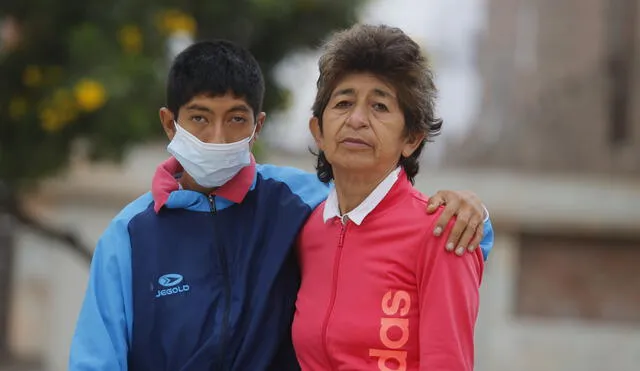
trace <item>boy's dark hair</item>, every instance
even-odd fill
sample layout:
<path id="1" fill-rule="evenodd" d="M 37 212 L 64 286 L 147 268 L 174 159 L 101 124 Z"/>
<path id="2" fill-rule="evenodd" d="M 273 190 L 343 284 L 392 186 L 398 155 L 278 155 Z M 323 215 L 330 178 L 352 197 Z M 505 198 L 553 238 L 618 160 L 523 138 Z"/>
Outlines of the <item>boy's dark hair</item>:
<path id="1" fill-rule="evenodd" d="M 232 42 L 224 40 L 213 40 L 194 43 L 176 56 L 169 72 L 166 93 L 167 106 L 177 118 L 179 109 L 197 95 L 204 94 L 215 97 L 231 93 L 238 98 L 245 99 L 256 115 L 262 111 L 265 86 L 263 75 L 257 61 L 248 50 Z"/>
<path id="2" fill-rule="evenodd" d="M 433 81 L 433 74 L 418 44 L 398 28 L 382 25 L 369 25 L 359 24 L 335 34 L 323 45 L 323 53 L 318 63 L 320 75 L 317 81 L 317 94 L 312 109 L 314 117 L 318 118 L 322 129 L 322 115 L 336 86 L 345 75 L 352 73 L 367 72 L 375 75 L 393 86 L 397 91 L 398 102 L 404 114 L 406 135 L 426 134 L 425 138 L 412 155 L 406 158 L 402 156 L 399 160 L 399 164 L 404 170 L 412 183 L 419 170 L 419 158 L 425 143 L 441 132 L 442 120 L 435 116 L 435 99 L 437 90 Z M 332 168 L 323 152 L 319 150 L 316 168 L 319 180 L 327 183 L 333 179 Z"/>

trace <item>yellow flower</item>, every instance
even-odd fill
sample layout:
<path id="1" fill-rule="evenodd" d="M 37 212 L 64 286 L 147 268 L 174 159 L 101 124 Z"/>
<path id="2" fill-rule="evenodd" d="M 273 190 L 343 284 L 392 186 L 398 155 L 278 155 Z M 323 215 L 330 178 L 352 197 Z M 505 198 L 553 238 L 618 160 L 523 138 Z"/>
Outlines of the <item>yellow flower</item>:
<path id="1" fill-rule="evenodd" d="M 71 92 L 65 89 L 58 89 L 53 93 L 52 107 L 54 108 L 58 118 L 63 124 L 75 120 L 78 114 L 78 105 L 72 96 Z"/>
<path id="2" fill-rule="evenodd" d="M 160 14 L 158 19 L 159 27 L 164 33 L 171 34 L 180 32 L 184 32 L 192 36 L 195 36 L 197 25 L 195 19 L 191 16 L 177 10 L 168 10 Z"/>
<path id="3" fill-rule="evenodd" d="M 48 132 L 56 132 L 60 130 L 64 126 L 64 122 L 60 118 L 53 109 L 47 108 L 41 111 L 40 114 L 41 125 L 44 130 Z"/>
<path id="4" fill-rule="evenodd" d="M 42 70 L 37 66 L 31 65 L 27 66 L 23 73 L 23 81 L 24 85 L 30 87 L 34 87 L 38 86 L 42 83 L 43 77 Z"/>
<path id="5" fill-rule="evenodd" d="M 78 115 L 78 106 L 71 91 L 64 88 L 60 88 L 55 90 L 51 96 L 43 101 L 40 106 L 39 115 L 42 127 L 45 131 L 52 132 L 57 132 L 67 124 L 75 120 Z"/>
<path id="6" fill-rule="evenodd" d="M 86 112 L 92 112 L 102 107 L 105 103 L 107 99 L 106 92 L 104 86 L 97 81 L 90 79 L 83 79 L 76 84 L 74 88 L 74 93 L 76 101 L 80 109 Z"/>
<path id="7" fill-rule="evenodd" d="M 136 54 L 140 52 L 142 48 L 142 43 L 143 39 L 142 34 L 138 26 L 132 25 L 128 25 L 123 27 L 119 30 L 118 37 L 121 47 L 128 53 L 132 54 Z"/>
<path id="8" fill-rule="evenodd" d="M 9 116 L 13 119 L 20 119 L 26 114 L 27 110 L 27 100 L 22 97 L 13 97 L 9 103 Z"/>
<path id="9" fill-rule="evenodd" d="M 175 19 L 173 23 L 173 28 L 174 32 L 184 32 L 190 35 L 195 35 L 196 29 L 196 22 L 194 18 L 190 16 L 186 15 L 182 15 L 182 16 Z"/>

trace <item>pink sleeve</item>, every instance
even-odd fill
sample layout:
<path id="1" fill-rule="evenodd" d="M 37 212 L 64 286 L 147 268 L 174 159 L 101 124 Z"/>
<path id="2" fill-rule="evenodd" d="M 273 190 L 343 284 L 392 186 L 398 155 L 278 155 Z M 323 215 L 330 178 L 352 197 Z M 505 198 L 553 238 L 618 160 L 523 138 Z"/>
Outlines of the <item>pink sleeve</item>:
<path id="1" fill-rule="evenodd" d="M 460 257 L 445 250 L 446 239 L 454 223 L 452 219 L 442 237 L 435 237 L 429 232 L 420 248 L 417 271 L 420 318 L 419 340 L 420 346 L 420 370 L 437 371 L 472 371 L 474 367 L 474 330 L 479 307 L 479 291 L 483 270 L 483 258 L 481 248 Z"/>

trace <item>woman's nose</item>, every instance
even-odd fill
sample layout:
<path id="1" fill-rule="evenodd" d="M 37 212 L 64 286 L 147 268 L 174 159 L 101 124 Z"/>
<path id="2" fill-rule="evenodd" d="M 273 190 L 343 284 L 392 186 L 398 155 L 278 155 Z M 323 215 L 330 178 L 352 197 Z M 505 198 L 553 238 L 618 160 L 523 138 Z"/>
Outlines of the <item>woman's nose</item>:
<path id="1" fill-rule="evenodd" d="M 369 125 L 369 119 L 368 114 L 365 108 L 360 106 L 356 106 L 351 113 L 347 119 L 347 124 L 355 128 L 358 128 Z"/>

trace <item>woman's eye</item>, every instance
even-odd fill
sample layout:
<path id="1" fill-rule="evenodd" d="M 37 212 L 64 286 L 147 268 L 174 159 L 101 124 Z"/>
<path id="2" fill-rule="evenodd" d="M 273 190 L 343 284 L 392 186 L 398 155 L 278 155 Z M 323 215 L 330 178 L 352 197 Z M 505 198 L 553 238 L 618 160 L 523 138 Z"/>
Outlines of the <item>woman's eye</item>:
<path id="1" fill-rule="evenodd" d="M 335 106 L 335 108 L 347 108 L 351 106 L 351 102 L 347 101 L 339 101 Z"/>
<path id="2" fill-rule="evenodd" d="M 386 105 L 382 103 L 375 103 L 374 105 L 373 103 L 373 108 L 377 111 L 384 112 L 388 112 L 388 109 Z"/>

